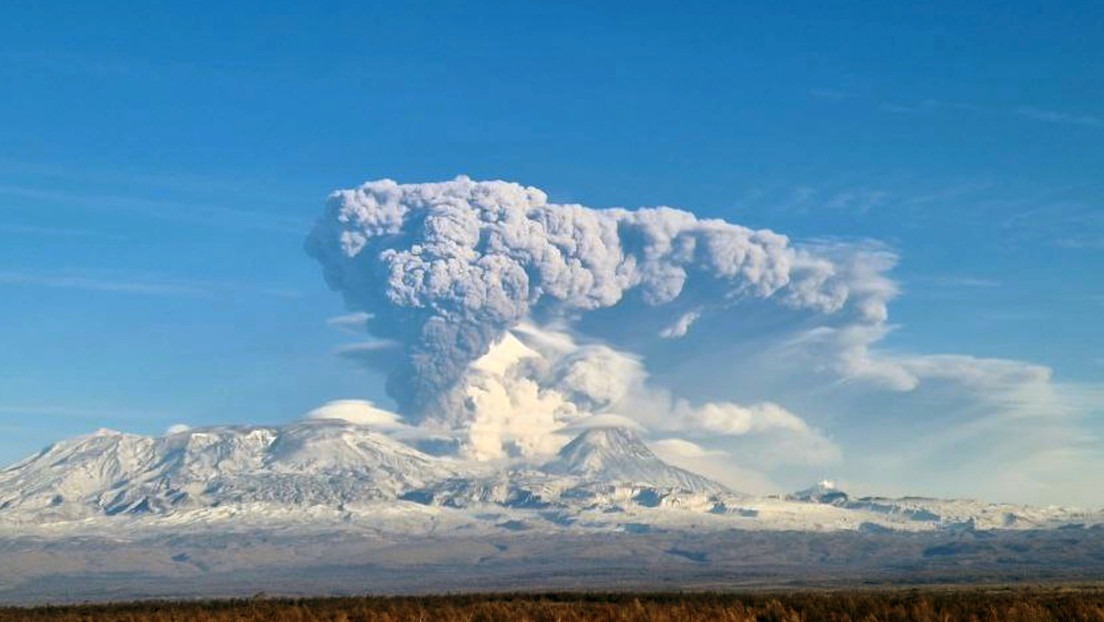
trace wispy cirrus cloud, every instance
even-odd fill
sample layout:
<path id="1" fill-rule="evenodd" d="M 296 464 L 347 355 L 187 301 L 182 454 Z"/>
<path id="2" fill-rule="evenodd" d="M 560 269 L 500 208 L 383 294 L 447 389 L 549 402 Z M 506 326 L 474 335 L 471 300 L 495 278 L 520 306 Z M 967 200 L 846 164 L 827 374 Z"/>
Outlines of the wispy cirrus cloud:
<path id="1" fill-rule="evenodd" d="M 14 417 L 38 416 L 97 421 L 102 421 L 110 419 L 125 419 L 142 420 L 149 416 L 149 412 L 132 412 L 123 410 L 107 409 L 95 409 L 84 407 L 76 407 L 59 404 L 38 404 L 18 403 L 16 404 L 0 404 L 0 417 L 16 416 Z"/>
<path id="2" fill-rule="evenodd" d="M 885 112 L 915 115 L 946 112 L 953 113 L 976 113 L 990 115 L 1010 115 L 1018 118 L 1049 123 L 1104 129 L 1104 116 L 1043 108 L 1027 105 L 1011 107 L 996 105 L 988 105 L 964 101 L 951 101 L 935 98 L 928 98 L 920 100 L 882 99 L 871 96 L 860 96 L 848 91 L 829 88 L 814 88 L 809 90 L 809 95 L 813 98 L 828 102 L 843 102 L 849 100 L 863 100 Z"/>
<path id="3" fill-rule="evenodd" d="M 832 101 L 841 101 L 854 98 L 854 94 L 846 90 L 835 88 L 827 88 L 820 87 L 809 89 L 809 95 L 815 98 Z"/>
<path id="4" fill-rule="evenodd" d="M 1030 119 L 1051 123 L 1098 128 L 1104 128 L 1104 117 L 1086 114 L 1079 114 L 1038 108 L 1027 106 L 1021 106 L 1014 111 L 1019 116 Z"/>
<path id="5" fill-rule="evenodd" d="M 44 203 L 53 203 L 95 212 L 124 214 L 167 221 L 186 223 L 219 228 L 237 228 L 278 232 L 299 235 L 307 228 L 307 220 L 283 215 L 198 202 L 184 202 L 167 199 L 163 201 L 141 197 L 70 192 L 22 185 L 0 185 L 0 196 Z"/>
<path id="6" fill-rule="evenodd" d="M 119 239 L 123 236 L 105 232 L 81 229 L 11 223 L 0 223 L 0 235 L 31 236 L 71 238 L 96 237 L 105 237 Z"/>
<path id="7" fill-rule="evenodd" d="M 840 191 L 824 199 L 823 206 L 830 209 L 853 211 L 864 213 L 885 204 L 890 197 L 890 193 L 884 190 L 868 188 L 856 188 L 856 189 Z"/>
<path id="8" fill-rule="evenodd" d="M 1054 242 L 1056 245 L 1062 248 L 1077 250 L 1104 250 L 1104 235 L 1099 235 L 1095 237 L 1084 236 L 1078 237 L 1068 237 L 1060 238 Z"/>
<path id="9" fill-rule="evenodd" d="M 151 66 L 128 59 L 103 57 L 95 58 L 84 55 L 67 53 L 56 50 L 47 51 L 39 50 L 7 50 L 0 53 L 0 59 L 16 64 L 16 66 L 72 75 L 81 74 L 98 78 L 119 78 L 132 77 L 144 69 L 150 74 Z"/>
<path id="10" fill-rule="evenodd" d="M 222 59 L 217 62 L 202 63 L 189 61 L 172 61 L 165 59 L 152 59 L 148 57 L 113 54 L 76 54 L 52 48 L 22 49 L 0 51 L 0 61 L 12 62 L 18 67 L 61 75 L 89 77 L 98 79 L 163 80 L 170 76 L 177 78 L 188 78 L 207 81 L 255 78 L 261 73 L 270 74 L 285 69 L 284 65 L 272 63 L 246 62 L 236 59 Z"/>
<path id="11" fill-rule="evenodd" d="M 989 278 L 967 275 L 936 275 L 927 277 L 921 279 L 925 285 L 940 287 L 955 288 L 996 288 L 1002 286 L 1002 282 L 998 280 Z"/>
<path id="12" fill-rule="evenodd" d="M 768 212 L 783 217 L 810 214 L 846 219 L 864 226 L 874 217 L 879 224 L 891 223 L 898 231 L 915 231 L 952 222 L 958 227 L 968 225 L 999 234 L 1001 244 L 1008 246 L 1042 243 L 1067 250 L 1095 251 L 1104 249 L 1104 212 L 1101 208 L 1102 187 L 1098 184 L 1060 185 L 1038 185 L 1010 179 L 944 179 L 867 173 L 849 175 L 844 178 L 761 186 L 741 197 L 736 204 L 745 211 L 759 213 Z"/>
<path id="13" fill-rule="evenodd" d="M 859 184 L 848 186 L 839 185 L 831 186 L 810 184 L 791 187 L 769 188 L 759 188 L 741 198 L 739 203 L 750 208 L 783 212 L 804 213 L 823 210 L 828 210 L 844 213 L 850 212 L 860 214 L 866 213 L 899 200 L 891 190 L 873 185 Z"/>
<path id="14" fill-rule="evenodd" d="M 879 106 L 883 111 L 907 114 L 932 113 L 940 111 L 985 112 L 985 108 L 971 103 L 947 101 L 929 98 L 918 102 L 903 103 L 899 102 L 884 102 Z"/>
<path id="15" fill-rule="evenodd" d="M 115 188 L 138 189 L 146 191 L 181 193 L 192 196 L 202 195 L 229 196 L 268 202 L 279 201 L 296 204 L 284 196 L 270 192 L 267 181 L 181 171 L 168 171 L 116 166 L 77 165 L 61 161 L 38 161 L 0 157 L 0 178 L 34 180 L 34 184 L 22 184 L 38 187 L 78 186 L 82 188 Z"/>
<path id="16" fill-rule="evenodd" d="M 1062 249 L 1092 251 L 1104 249 L 1104 217 L 1099 202 L 1090 199 L 1076 200 L 1057 197 L 1032 203 L 1006 217 L 1000 225 L 1019 242 L 1043 242 Z"/>
<path id="17" fill-rule="evenodd" d="M 169 277 L 111 272 L 19 270 L 0 270 L 0 286 L 42 287 L 60 289 L 70 289 L 152 296 L 213 297 L 245 292 L 284 298 L 294 298 L 300 295 L 296 290 L 276 287 L 268 287 L 237 283 L 179 279 Z"/>

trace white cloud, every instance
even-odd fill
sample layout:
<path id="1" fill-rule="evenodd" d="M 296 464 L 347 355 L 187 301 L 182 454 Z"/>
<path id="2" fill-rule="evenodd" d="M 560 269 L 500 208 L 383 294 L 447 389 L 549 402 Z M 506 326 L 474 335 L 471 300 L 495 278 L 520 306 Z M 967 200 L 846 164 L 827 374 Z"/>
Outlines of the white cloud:
<path id="1" fill-rule="evenodd" d="M 818 464 L 839 460 L 839 449 L 829 439 L 778 404 L 767 402 L 744 405 L 720 400 L 697 404 L 674 396 L 667 390 L 651 385 L 641 359 L 603 344 L 580 345 L 569 333 L 524 323 L 493 346 L 490 352 L 473 363 L 449 396 L 450 407 L 424 423 L 437 430 L 452 430 L 461 440 L 471 458 L 490 459 L 511 456 L 537 456 L 555 453 L 577 430 L 598 425 L 618 425 L 687 437 L 748 437 L 747 445 L 762 444 L 764 448 L 746 452 L 754 461 L 771 466 L 782 464 Z M 780 447 L 776 453 L 767 447 Z"/>
<path id="2" fill-rule="evenodd" d="M 780 487 L 761 471 L 741 465 L 725 451 L 706 449 L 695 443 L 683 439 L 672 438 L 648 442 L 649 446 L 659 458 L 673 465 L 711 478 L 737 491 L 752 494 L 764 494 L 779 493 Z"/>
<path id="3" fill-rule="evenodd" d="M 399 414 L 376 407 L 371 401 L 352 399 L 331 401 L 303 415 L 306 420 L 338 420 L 357 425 L 365 426 L 387 431 L 399 430 L 404 427 Z"/>
<path id="4" fill-rule="evenodd" d="M 688 440 L 676 438 L 670 438 L 654 441 L 648 444 L 656 453 L 677 459 L 698 458 L 703 458 L 709 456 L 723 456 L 727 455 L 725 452 L 717 450 L 708 450 Z"/>
<path id="5" fill-rule="evenodd" d="M 1104 503 L 1104 497 L 1088 484 L 1087 473 L 1098 472 L 1104 461 L 1098 440 L 1102 426 L 1091 415 L 1104 415 L 1104 384 L 1056 382 L 1049 367 L 1015 360 L 976 357 L 960 354 L 918 354 L 884 349 L 881 345 L 890 328 L 884 325 L 849 325 L 806 329 L 794 336 L 781 335 L 758 361 L 773 371 L 775 387 L 785 392 L 788 401 L 830 423 L 834 440 L 845 451 L 848 477 L 874 490 L 894 493 L 981 496 L 989 499 L 1031 502 Z"/>
<path id="6" fill-rule="evenodd" d="M 800 418 L 776 404 L 767 402 L 745 406 L 733 403 L 708 403 L 695 407 L 680 399 L 675 406 L 674 411 L 686 428 L 724 435 L 740 436 L 755 432 L 771 430 L 781 430 L 802 434 L 810 433 L 810 427 Z"/>
<path id="7" fill-rule="evenodd" d="M 700 317 L 700 311 L 692 311 L 681 315 L 675 323 L 665 328 L 659 333 L 660 337 L 667 338 L 677 338 L 684 337 L 688 332 L 693 323 Z"/>
<path id="8" fill-rule="evenodd" d="M 627 428 L 635 430 L 639 432 L 646 432 L 646 428 L 634 419 L 625 416 L 612 413 L 605 413 L 584 417 L 573 421 L 559 430 L 565 433 L 577 434 L 582 431 L 590 429 L 601 428 Z"/>
<path id="9" fill-rule="evenodd" d="M 367 325 L 372 316 L 370 314 L 362 312 L 353 312 L 355 313 L 346 314 L 329 318 L 326 322 L 329 326 L 350 334 L 364 334 L 367 330 Z"/>

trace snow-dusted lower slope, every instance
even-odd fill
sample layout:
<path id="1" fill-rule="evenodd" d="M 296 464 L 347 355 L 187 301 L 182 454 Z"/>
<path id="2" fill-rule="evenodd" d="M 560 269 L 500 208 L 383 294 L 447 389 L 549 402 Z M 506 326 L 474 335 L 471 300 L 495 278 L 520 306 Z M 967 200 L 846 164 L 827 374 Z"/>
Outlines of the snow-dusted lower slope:
<path id="1" fill-rule="evenodd" d="M 492 464 L 428 455 L 372 429 L 342 421 L 312 420 L 283 426 L 203 428 L 155 438 L 104 430 L 56 444 L 0 473 L 0 534 L 38 533 L 62 535 L 76 531 L 235 529 L 251 526 L 298 530 L 351 529 L 414 536 L 426 533 L 468 535 L 486 530 L 533 530 L 640 531 L 697 529 L 920 531 L 976 529 L 1033 529 L 1104 523 L 1102 514 L 1068 509 L 989 504 L 966 500 L 853 498 L 826 482 L 789 496 L 760 498 L 735 493 L 707 478 L 671 466 L 658 459 L 634 431 L 621 428 L 594 428 L 582 432 L 551 460 L 536 464 Z"/>

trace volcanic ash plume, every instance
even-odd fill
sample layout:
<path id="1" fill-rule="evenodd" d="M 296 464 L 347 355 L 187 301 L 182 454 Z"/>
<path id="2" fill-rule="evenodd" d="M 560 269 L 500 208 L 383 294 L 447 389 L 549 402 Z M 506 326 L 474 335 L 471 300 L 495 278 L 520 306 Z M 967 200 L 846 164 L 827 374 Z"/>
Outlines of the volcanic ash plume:
<path id="1" fill-rule="evenodd" d="M 593 209 L 577 204 L 552 204 L 541 190 L 501 181 L 479 182 L 463 177 L 443 183 L 401 184 L 385 179 L 334 193 L 306 241 L 307 252 L 321 263 L 328 285 L 342 293 L 349 308 L 365 314 L 368 331 L 386 341 L 356 354 L 388 375 L 387 390 L 411 423 L 437 422 L 450 428 L 471 427 L 473 443 L 491 453 L 507 438 L 527 437 L 537 452 L 543 436 L 520 432 L 542 417 L 541 435 L 568 420 L 612 408 L 643 384 L 643 364 L 631 354 L 596 345 L 577 346 L 574 324 L 586 314 L 613 307 L 663 321 L 667 327 L 656 338 L 677 339 L 692 331 L 701 314 L 728 309 L 749 298 L 771 301 L 786 308 L 830 315 L 851 306 L 875 323 L 884 317 L 884 303 L 847 304 L 852 292 L 837 262 L 792 246 L 786 237 L 766 230 L 755 230 L 671 208 Z M 715 423 L 716 415 L 676 405 L 689 417 Z M 784 427 L 800 425 L 767 408 L 765 412 Z"/>

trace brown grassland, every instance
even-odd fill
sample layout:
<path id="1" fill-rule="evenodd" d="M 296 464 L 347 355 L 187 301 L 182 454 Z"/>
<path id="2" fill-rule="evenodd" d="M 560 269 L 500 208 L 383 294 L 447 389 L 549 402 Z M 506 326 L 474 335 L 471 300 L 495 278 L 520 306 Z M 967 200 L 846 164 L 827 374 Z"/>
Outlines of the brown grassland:
<path id="1" fill-rule="evenodd" d="M 675 622 L 717 620 L 734 622 L 861 621 L 866 622 L 917 621 L 1033 622 L 1037 621 L 1104 622 L 1104 587 L 1014 588 L 779 592 L 739 594 L 725 593 L 604 594 L 590 593 L 457 595 L 417 597 L 365 597 L 297 599 L 263 598 L 217 601 L 154 601 L 93 605 L 50 606 L 0 609 L 0 621 L 105 621 L 109 622 L 166 621 L 380 621 L 467 622 L 504 620 L 513 622 L 636 621 Z"/>

